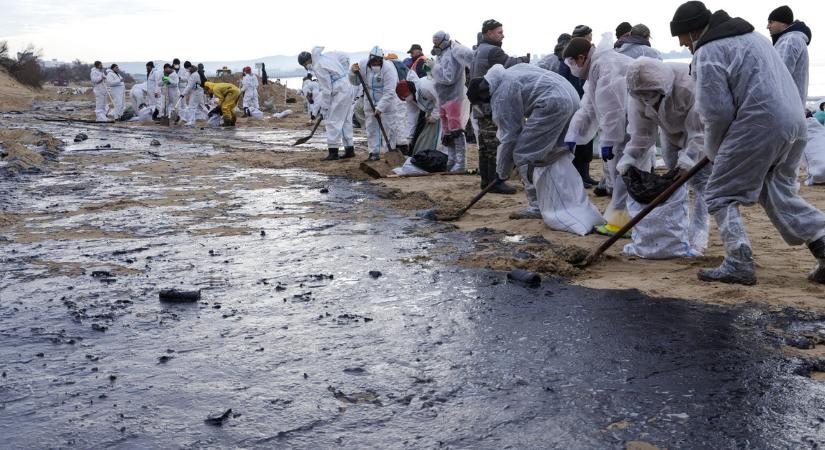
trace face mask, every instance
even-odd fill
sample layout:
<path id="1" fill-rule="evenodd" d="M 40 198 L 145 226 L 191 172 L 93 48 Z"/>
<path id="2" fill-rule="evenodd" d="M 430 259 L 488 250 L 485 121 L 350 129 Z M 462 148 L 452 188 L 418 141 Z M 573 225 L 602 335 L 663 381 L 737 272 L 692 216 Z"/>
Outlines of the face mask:
<path id="1" fill-rule="evenodd" d="M 313 64 L 311 63 L 309 63 L 305 65 L 306 70 L 308 71 L 312 71 Z"/>
<path id="2" fill-rule="evenodd" d="M 434 47 L 431 51 L 431 54 L 434 56 L 438 56 L 442 54 L 442 49 L 438 47 Z"/>
<path id="3" fill-rule="evenodd" d="M 369 66 L 369 69 L 370 71 L 375 73 L 380 72 L 381 68 L 380 66 Z"/>
<path id="4" fill-rule="evenodd" d="M 579 67 L 576 62 L 574 58 L 570 57 L 565 60 L 565 64 L 569 67 L 572 74 L 578 78 L 583 79 L 586 75 L 585 71 L 585 67 Z"/>
<path id="5" fill-rule="evenodd" d="M 172 67 L 176 70 L 179 70 L 180 66 L 179 65 L 175 65 Z"/>

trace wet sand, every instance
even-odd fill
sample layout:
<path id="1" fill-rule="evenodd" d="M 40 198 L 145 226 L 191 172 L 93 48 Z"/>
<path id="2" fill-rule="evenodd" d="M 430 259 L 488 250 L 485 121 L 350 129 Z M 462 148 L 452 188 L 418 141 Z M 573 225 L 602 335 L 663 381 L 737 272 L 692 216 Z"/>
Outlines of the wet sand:
<path id="1" fill-rule="evenodd" d="M 731 448 L 745 444 L 757 448 L 815 448 L 825 426 L 818 407 L 825 399 L 822 379 L 825 321 L 813 301 L 800 311 L 780 308 L 787 303 L 711 305 L 662 293 L 654 299 L 635 289 L 593 290 L 548 277 L 538 289 L 511 283 L 504 273 L 477 268 L 488 264 L 501 271 L 519 265 L 582 282 L 621 263 L 639 272 L 643 262 L 613 257 L 582 274 L 563 262 L 570 252 L 600 240 L 547 233 L 539 223 L 496 222 L 524 198 L 487 198 L 463 221 L 447 224 L 416 218 L 415 210 L 462 203 L 475 193 L 478 177 L 461 176 L 371 181 L 357 167 L 365 152 L 359 132 L 357 160 L 321 164 L 325 146 L 321 136 L 296 149 L 287 144 L 307 132 L 306 118 L 242 125 L 236 130 L 205 130 L 138 125 L 59 124 L 0 115 L 0 126 L 43 130 L 67 143 L 82 130 L 90 139 L 64 147 L 55 161 L 44 160 L 41 171 L 0 180 L 0 270 L 0 433 L 13 448 L 75 446 L 299 448 Z M 189 304 L 159 303 L 158 290 L 171 287 L 202 290 L 201 301 Z"/>

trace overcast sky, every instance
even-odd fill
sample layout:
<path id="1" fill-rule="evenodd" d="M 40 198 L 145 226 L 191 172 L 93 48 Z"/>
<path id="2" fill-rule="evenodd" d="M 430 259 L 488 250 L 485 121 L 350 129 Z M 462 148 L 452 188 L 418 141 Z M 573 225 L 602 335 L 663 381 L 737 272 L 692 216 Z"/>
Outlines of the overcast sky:
<path id="1" fill-rule="evenodd" d="M 596 35 L 613 31 L 619 22 L 644 23 L 652 30 L 653 46 L 664 51 L 676 50 L 679 42 L 669 34 L 669 22 L 680 1 L 591 1 L 540 2 L 535 0 L 487 1 L 418 0 L 409 2 L 347 1 L 271 1 L 83 0 L 0 0 L 0 40 L 7 40 L 15 52 L 30 43 L 42 49 L 45 58 L 69 61 L 77 58 L 89 62 L 94 60 L 117 61 L 170 60 L 175 57 L 194 61 L 251 59 L 273 55 L 292 55 L 316 45 L 325 45 L 329 50 L 364 51 L 377 44 L 385 48 L 406 51 L 411 43 L 419 43 L 429 50 L 432 32 L 443 29 L 461 42 L 471 45 L 484 19 L 494 18 L 503 23 L 505 33 L 504 50 L 511 54 L 551 52 L 557 36 L 582 23 L 592 26 Z M 710 10 L 725 9 L 732 15 L 743 17 L 764 33 L 769 11 L 782 4 L 774 1 L 755 0 L 751 1 L 707 1 Z M 825 7 L 811 1 L 789 3 L 797 18 L 806 22 L 813 30 L 812 57 L 817 60 L 825 59 L 825 44 Z"/>

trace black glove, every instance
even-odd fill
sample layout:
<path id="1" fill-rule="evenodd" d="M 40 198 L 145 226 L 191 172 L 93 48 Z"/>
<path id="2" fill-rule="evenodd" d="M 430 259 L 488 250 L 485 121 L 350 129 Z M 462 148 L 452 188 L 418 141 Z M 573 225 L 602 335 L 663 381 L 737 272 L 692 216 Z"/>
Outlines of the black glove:
<path id="1" fill-rule="evenodd" d="M 209 111 L 208 116 L 209 117 L 214 116 L 212 115 L 217 115 L 221 113 L 221 109 L 220 106 L 216 106 L 215 108 Z"/>

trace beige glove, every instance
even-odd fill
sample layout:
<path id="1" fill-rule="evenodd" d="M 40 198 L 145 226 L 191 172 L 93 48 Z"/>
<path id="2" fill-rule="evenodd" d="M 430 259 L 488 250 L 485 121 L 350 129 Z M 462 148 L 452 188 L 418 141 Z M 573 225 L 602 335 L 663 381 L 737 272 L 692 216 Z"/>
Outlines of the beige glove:
<path id="1" fill-rule="evenodd" d="M 352 72 L 357 73 L 355 72 L 360 72 L 360 67 L 359 63 L 354 63 L 351 68 Z"/>

